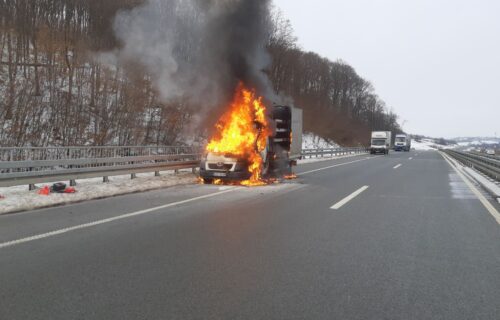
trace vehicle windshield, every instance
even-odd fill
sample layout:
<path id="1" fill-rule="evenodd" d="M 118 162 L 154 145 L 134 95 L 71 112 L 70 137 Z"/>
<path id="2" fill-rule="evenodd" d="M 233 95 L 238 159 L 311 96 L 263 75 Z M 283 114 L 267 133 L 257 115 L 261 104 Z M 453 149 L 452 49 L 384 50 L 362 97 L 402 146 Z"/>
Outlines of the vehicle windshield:
<path id="1" fill-rule="evenodd" d="M 377 146 L 384 146 L 386 144 L 386 140 L 384 139 L 373 139 L 372 141 L 372 145 Z"/>
<path id="2" fill-rule="evenodd" d="M 406 138 L 402 137 L 397 137 L 396 140 L 396 142 L 405 142 L 406 140 Z"/>

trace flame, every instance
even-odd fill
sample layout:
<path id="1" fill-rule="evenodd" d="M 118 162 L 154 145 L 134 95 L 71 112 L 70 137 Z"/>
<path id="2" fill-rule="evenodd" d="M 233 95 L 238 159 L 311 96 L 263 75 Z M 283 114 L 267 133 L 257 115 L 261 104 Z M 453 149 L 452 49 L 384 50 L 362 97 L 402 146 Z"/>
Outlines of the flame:
<path id="1" fill-rule="evenodd" d="M 262 185 L 267 184 L 262 177 L 262 173 L 264 161 L 260 153 L 264 151 L 267 145 L 267 138 L 270 136 L 271 132 L 266 114 L 267 109 L 262 100 L 262 97 L 257 96 L 255 90 L 247 89 L 241 82 L 237 88 L 232 101 L 227 112 L 221 117 L 216 126 L 216 132 L 215 137 L 211 140 L 207 146 L 206 151 L 217 154 L 229 155 L 237 158 L 246 160 L 249 164 L 248 169 L 251 174 L 251 179 L 241 182 L 241 185 L 250 186 Z"/>

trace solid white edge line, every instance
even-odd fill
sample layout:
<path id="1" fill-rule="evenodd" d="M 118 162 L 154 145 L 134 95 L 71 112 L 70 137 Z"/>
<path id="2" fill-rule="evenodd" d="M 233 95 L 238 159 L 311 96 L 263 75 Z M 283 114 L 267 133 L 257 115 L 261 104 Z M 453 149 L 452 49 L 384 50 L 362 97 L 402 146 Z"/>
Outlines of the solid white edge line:
<path id="1" fill-rule="evenodd" d="M 368 157 L 370 158 L 359 159 L 359 160 L 343 163 L 330 166 L 317 169 L 296 174 L 297 176 L 301 176 L 304 175 L 321 171 L 329 169 L 346 165 L 359 162 L 364 161 L 375 158 L 373 157 Z"/>
<path id="2" fill-rule="evenodd" d="M 338 210 L 365 191 L 370 187 L 368 186 L 363 186 L 363 187 L 359 189 L 339 202 L 331 207 L 330 209 L 334 210 Z"/>
<path id="3" fill-rule="evenodd" d="M 196 201 L 211 198 L 237 190 L 240 188 L 234 188 L 232 189 L 223 191 L 193 198 L 164 205 L 152 208 L 130 213 L 125 214 L 114 217 L 96 221 L 71 227 L 61 229 L 16 240 L 0 243 L 0 249 L 8 247 L 51 237 L 67 233 L 74 231 L 88 228 L 112 222 L 129 218 L 147 214 L 160 210 L 168 208 L 185 204 Z"/>
<path id="4" fill-rule="evenodd" d="M 397 165 L 392 169 L 397 169 L 401 167 L 402 165 L 403 164 L 399 164 Z"/>
<path id="5" fill-rule="evenodd" d="M 452 161 L 453 161 L 449 156 L 441 152 L 440 153 L 447 162 L 455 171 L 461 178 L 476 196 L 483 205 L 487 210 L 493 217 L 497 222 L 500 226 L 500 214 L 496 209 L 481 193 L 472 183 L 457 167 L 453 165 Z"/>

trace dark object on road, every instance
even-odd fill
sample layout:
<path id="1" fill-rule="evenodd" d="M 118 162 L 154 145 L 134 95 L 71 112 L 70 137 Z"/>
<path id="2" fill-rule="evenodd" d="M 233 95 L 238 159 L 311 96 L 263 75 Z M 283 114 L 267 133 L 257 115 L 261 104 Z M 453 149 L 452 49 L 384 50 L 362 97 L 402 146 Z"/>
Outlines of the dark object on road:
<path id="1" fill-rule="evenodd" d="M 51 188 L 51 192 L 59 193 L 63 193 L 65 190 L 67 186 L 65 183 L 59 182 L 58 183 L 54 183 Z"/>
<path id="2" fill-rule="evenodd" d="M 56 193 L 62 193 L 71 194 L 76 193 L 76 189 L 73 187 L 69 187 L 64 183 L 54 183 L 50 189 L 51 192 Z"/>

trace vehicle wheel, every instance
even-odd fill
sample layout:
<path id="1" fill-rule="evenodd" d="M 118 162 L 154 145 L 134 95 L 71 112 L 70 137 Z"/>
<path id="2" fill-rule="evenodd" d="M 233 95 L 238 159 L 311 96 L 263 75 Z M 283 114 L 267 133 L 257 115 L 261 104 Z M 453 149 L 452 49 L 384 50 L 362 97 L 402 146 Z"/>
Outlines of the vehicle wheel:
<path id="1" fill-rule="evenodd" d="M 273 162 L 271 165 L 271 159 L 265 159 L 267 160 L 263 163 L 261 173 L 263 178 L 270 178 L 272 174 L 276 173 L 275 172 L 275 169 L 276 163 Z"/>
<path id="2" fill-rule="evenodd" d="M 209 185 L 213 184 L 214 180 L 215 179 L 207 178 L 203 178 L 203 183 Z"/>

